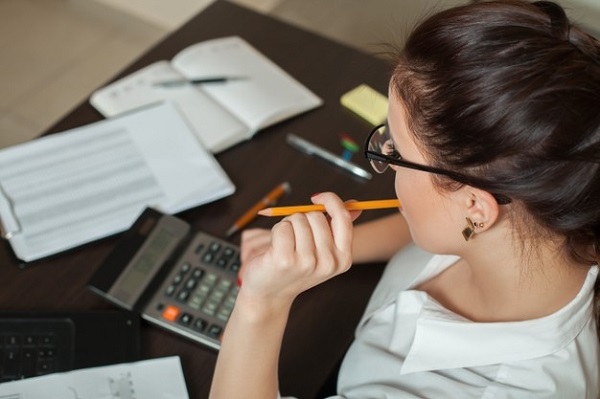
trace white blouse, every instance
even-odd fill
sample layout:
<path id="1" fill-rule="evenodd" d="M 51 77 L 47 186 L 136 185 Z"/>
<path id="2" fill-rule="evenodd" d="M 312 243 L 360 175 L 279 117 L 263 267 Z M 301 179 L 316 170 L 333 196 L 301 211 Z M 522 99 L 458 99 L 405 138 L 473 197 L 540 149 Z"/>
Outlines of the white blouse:
<path id="1" fill-rule="evenodd" d="M 343 362 L 338 381 L 338 399 L 447 398 L 598 398 L 600 393 L 600 349 L 593 312 L 593 289 L 598 273 L 598 266 L 592 266 L 578 295 L 567 305 L 552 315 L 528 321 L 483 323 L 470 321 L 446 309 L 425 293 L 411 288 L 437 275 L 456 261 L 457 257 L 432 255 L 412 246 L 395 256 L 387 267 L 372 297 L 356 332 L 356 337 Z"/>

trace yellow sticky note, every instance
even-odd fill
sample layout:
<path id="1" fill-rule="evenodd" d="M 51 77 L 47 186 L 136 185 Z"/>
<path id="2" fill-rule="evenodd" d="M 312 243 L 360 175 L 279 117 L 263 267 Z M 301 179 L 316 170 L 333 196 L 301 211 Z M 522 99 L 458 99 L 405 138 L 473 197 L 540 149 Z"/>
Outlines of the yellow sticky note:
<path id="1" fill-rule="evenodd" d="M 387 97 L 365 84 L 362 84 L 344 94 L 340 98 L 341 104 L 375 126 L 384 123 L 387 117 L 388 105 L 388 101 Z"/>

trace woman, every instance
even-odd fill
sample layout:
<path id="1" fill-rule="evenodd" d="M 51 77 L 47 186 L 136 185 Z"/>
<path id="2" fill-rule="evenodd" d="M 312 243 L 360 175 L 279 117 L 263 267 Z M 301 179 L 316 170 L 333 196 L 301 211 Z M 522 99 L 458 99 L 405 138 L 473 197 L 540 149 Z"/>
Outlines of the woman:
<path id="1" fill-rule="evenodd" d="M 297 294 L 348 269 L 351 264 L 392 258 L 357 330 L 356 338 L 342 365 L 338 384 L 339 398 L 453 397 L 470 398 L 541 397 L 596 398 L 600 394 L 597 261 L 600 251 L 600 43 L 569 22 L 562 8 L 552 3 L 503 0 L 474 3 L 444 11 L 426 20 L 415 29 L 396 63 L 389 87 L 389 111 L 387 125 L 371 133 L 366 153 L 377 171 L 394 170 L 396 193 L 402 204 L 399 214 L 352 228 L 356 214 L 349 214 L 336 194 L 316 194 L 311 201 L 325 205 L 330 219 L 319 213 L 288 216 L 270 231 L 251 230 L 244 233 L 242 284 L 235 308 L 224 336 L 211 392 L 213 398 L 277 398 L 277 357 L 290 306 Z"/>

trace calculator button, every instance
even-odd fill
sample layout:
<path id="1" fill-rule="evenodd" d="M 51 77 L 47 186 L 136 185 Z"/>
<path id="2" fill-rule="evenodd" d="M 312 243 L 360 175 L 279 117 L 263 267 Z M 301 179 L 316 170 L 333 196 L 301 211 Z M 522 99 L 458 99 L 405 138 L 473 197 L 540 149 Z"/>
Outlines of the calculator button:
<path id="1" fill-rule="evenodd" d="M 197 280 L 192 278 L 188 280 L 185 286 L 187 288 L 185 289 L 191 290 L 196 286 L 197 282 Z"/>
<path id="2" fill-rule="evenodd" d="M 204 263 L 211 264 L 214 260 L 214 254 L 209 252 L 208 252 L 203 256 L 202 260 Z"/>
<path id="3" fill-rule="evenodd" d="M 178 285 L 183 279 L 183 275 L 181 274 L 177 274 L 173 279 L 173 283 L 174 285 Z"/>
<path id="4" fill-rule="evenodd" d="M 40 344 L 43 345 L 47 346 L 54 345 L 55 343 L 55 337 L 51 335 L 44 335 L 40 337 Z"/>
<path id="5" fill-rule="evenodd" d="M 217 289 L 215 289 L 211 295 L 210 299 L 214 301 L 220 303 L 225 296 L 226 293 L 224 291 Z"/>
<path id="6" fill-rule="evenodd" d="M 178 295 L 177 294 L 177 299 L 182 302 L 187 302 L 188 299 L 190 294 L 190 291 L 183 289 L 185 290 L 180 291 Z"/>
<path id="7" fill-rule="evenodd" d="M 165 291 L 165 295 L 169 297 L 173 295 L 176 290 L 176 286 L 173 284 L 169 285 Z"/>
<path id="8" fill-rule="evenodd" d="M 231 314 L 231 310 L 227 308 L 222 308 L 217 314 L 217 318 L 218 318 L 223 321 L 226 322 Z"/>
<path id="9" fill-rule="evenodd" d="M 204 271 L 203 270 L 199 268 L 195 268 L 192 274 L 192 277 L 197 280 L 200 280 L 202 277 L 204 273 Z"/>
<path id="10" fill-rule="evenodd" d="M 183 313 L 179 319 L 179 323 L 185 325 L 190 325 L 193 319 L 193 317 L 188 313 Z"/>
<path id="11" fill-rule="evenodd" d="M 199 295 L 206 296 L 211 291 L 212 287 L 213 286 L 206 283 L 203 283 L 197 288 L 196 293 Z"/>
<path id="12" fill-rule="evenodd" d="M 175 321 L 180 312 L 180 309 L 175 306 L 169 305 L 168 305 L 163 312 L 162 316 L 166 319 L 170 321 Z"/>
<path id="13" fill-rule="evenodd" d="M 221 279 L 219 282 L 218 287 L 219 289 L 227 291 L 225 290 L 227 290 L 231 287 L 232 283 L 230 280 L 225 279 Z"/>
<path id="14" fill-rule="evenodd" d="M 37 373 L 40 375 L 47 374 L 53 372 L 55 367 L 54 362 L 53 360 L 46 359 L 44 360 L 39 360 L 38 362 Z"/>
<path id="15" fill-rule="evenodd" d="M 220 326 L 214 324 L 210 326 L 207 332 L 209 336 L 213 337 L 214 338 L 218 338 L 223 330 Z"/>
<path id="16" fill-rule="evenodd" d="M 203 332 L 208 324 L 206 321 L 200 318 L 197 318 L 194 322 L 192 326 L 193 329 L 198 331 Z"/>
<path id="17" fill-rule="evenodd" d="M 208 300 L 210 301 L 207 301 L 202 309 L 202 311 L 208 315 L 212 315 L 211 316 L 215 315 L 217 309 L 219 304 L 218 302 L 213 300 Z"/>
<path id="18" fill-rule="evenodd" d="M 223 306 L 233 309 L 235 302 L 235 296 L 229 295 L 225 301 Z"/>
<path id="19" fill-rule="evenodd" d="M 230 270 L 236 273 L 239 271 L 241 264 L 241 262 L 239 258 L 236 258 L 230 266 Z"/>
<path id="20" fill-rule="evenodd" d="M 201 308 L 203 301 L 202 299 L 196 296 L 195 296 L 189 301 L 188 305 L 193 309 L 198 310 Z"/>
<path id="21" fill-rule="evenodd" d="M 19 364 L 20 352 L 19 348 L 7 348 L 4 355 L 4 359 L 3 372 L 4 376 L 9 377 L 16 377 L 18 373 L 19 369 Z"/>
<path id="22" fill-rule="evenodd" d="M 36 357 L 36 350 L 34 349 L 24 349 L 22 355 L 22 360 L 21 369 L 24 370 L 33 370 L 35 369 Z M 21 371 L 21 376 L 25 377 L 22 373 Z"/>
<path id="23" fill-rule="evenodd" d="M 204 280 L 206 283 L 211 285 L 215 283 L 218 279 L 218 277 L 216 274 L 212 273 L 207 273 L 207 274 Z"/>

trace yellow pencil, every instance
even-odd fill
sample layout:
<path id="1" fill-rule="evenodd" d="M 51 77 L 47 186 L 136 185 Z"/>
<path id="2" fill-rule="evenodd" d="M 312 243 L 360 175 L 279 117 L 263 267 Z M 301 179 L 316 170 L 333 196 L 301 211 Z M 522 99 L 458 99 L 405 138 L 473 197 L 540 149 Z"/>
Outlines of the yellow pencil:
<path id="1" fill-rule="evenodd" d="M 287 216 L 296 213 L 304 213 L 316 211 L 317 212 L 325 212 L 325 206 L 318 204 L 316 205 L 305 205 L 280 207 L 266 208 L 258 212 L 259 215 L 276 217 L 277 216 Z M 400 208 L 400 201 L 397 199 L 389 199 L 387 200 L 382 200 L 360 201 L 346 203 L 346 209 L 351 210 L 367 210 L 391 208 Z"/>

